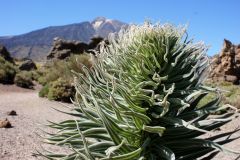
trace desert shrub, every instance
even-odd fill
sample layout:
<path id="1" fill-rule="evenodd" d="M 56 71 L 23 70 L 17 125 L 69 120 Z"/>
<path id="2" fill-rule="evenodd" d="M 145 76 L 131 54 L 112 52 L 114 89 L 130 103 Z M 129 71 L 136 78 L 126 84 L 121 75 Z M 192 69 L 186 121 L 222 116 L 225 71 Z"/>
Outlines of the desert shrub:
<path id="1" fill-rule="evenodd" d="M 16 74 L 14 81 L 15 84 L 20 87 L 32 89 L 34 85 L 33 82 L 32 77 L 32 73 L 27 71 L 20 71 L 20 72 Z"/>
<path id="2" fill-rule="evenodd" d="M 47 94 L 48 99 L 53 100 L 63 101 L 66 102 L 70 102 L 70 99 L 73 98 L 74 94 L 75 94 L 73 85 L 69 84 L 68 81 L 65 80 L 61 78 L 60 77 L 57 81 L 51 82 L 53 83 L 49 86 L 48 91 L 48 96 Z M 44 90 L 47 91 L 47 88 Z"/>
<path id="3" fill-rule="evenodd" d="M 239 102 L 240 96 L 240 86 L 238 85 L 234 85 L 230 82 L 223 82 L 225 81 L 220 82 L 208 81 L 207 80 L 206 85 L 211 86 L 218 87 L 221 91 L 222 89 L 222 100 L 221 104 L 229 104 L 240 109 L 240 100 Z"/>
<path id="4" fill-rule="evenodd" d="M 38 76 L 39 75 L 37 79 L 36 80 L 38 83 L 44 86 L 48 83 L 46 77 L 45 78 L 46 74 L 46 70 L 45 72 L 44 69 L 40 69 L 42 70 L 39 70 L 38 74 L 39 72 Z"/>
<path id="5" fill-rule="evenodd" d="M 42 70 L 42 76 L 39 80 L 43 83 L 56 81 L 57 79 L 62 78 L 70 81 L 73 82 L 73 76 L 72 71 L 78 72 L 82 73 L 82 66 L 84 65 L 88 67 L 89 67 L 92 65 L 90 59 L 90 55 L 88 54 L 82 54 L 78 55 L 72 55 L 64 60 L 55 60 L 46 65 L 44 70 Z"/>
<path id="6" fill-rule="evenodd" d="M 73 112 L 69 111 L 69 114 L 77 117 L 58 123 L 52 123 L 48 126 L 59 130 L 54 134 L 50 134 L 45 143 L 62 146 L 69 146 L 69 153 L 61 154 L 48 152 L 42 155 L 50 159 L 62 159 L 105 160 L 109 159 L 114 160 L 153 160 L 196 159 L 211 152 L 209 156 L 203 157 L 206 159 L 212 157 L 219 151 L 227 151 L 232 152 L 220 146 L 235 139 L 227 137 L 234 132 L 207 137 L 206 139 L 202 135 L 223 125 L 230 121 L 237 113 L 231 113 L 223 115 L 216 115 L 213 120 L 209 115 L 223 109 L 229 106 L 219 106 L 220 100 L 219 93 L 217 89 L 204 86 L 202 81 L 205 79 L 208 67 L 208 59 L 205 54 L 206 50 L 206 46 L 201 43 L 194 43 L 186 38 L 185 29 L 172 26 L 173 25 L 152 25 L 147 23 L 142 26 L 130 26 L 127 31 L 121 30 L 117 37 L 110 37 L 109 45 L 101 47 L 97 62 L 91 69 L 83 68 L 85 74 L 76 74 L 75 85 L 77 93 L 76 100 L 74 104 Z M 199 101 L 210 93 L 215 93 L 214 98 L 209 99 L 207 103 L 202 106 L 198 106 Z M 80 97 L 81 101 L 77 98 Z"/>
<path id="7" fill-rule="evenodd" d="M 79 55 L 73 55 L 68 58 L 67 61 L 66 65 L 68 69 L 74 71 L 74 72 L 83 73 L 82 69 L 83 65 L 87 67 L 88 68 L 90 68 L 92 66 L 92 62 L 90 57 L 92 57 L 88 54 L 81 54 Z"/>
<path id="8" fill-rule="evenodd" d="M 229 104 L 240 109 L 240 86 L 238 85 L 232 85 L 234 84 L 228 85 L 222 84 L 218 84 L 218 87 L 223 90 L 224 90 L 223 95 L 223 102 L 221 103 L 225 104 Z"/>
<path id="9" fill-rule="evenodd" d="M 31 75 L 32 79 L 32 80 L 37 81 L 38 81 L 38 80 L 41 75 L 40 76 L 41 73 L 37 70 L 31 70 L 33 71 L 29 71 Z"/>
<path id="10" fill-rule="evenodd" d="M 49 88 L 49 84 L 47 84 L 43 86 L 39 92 L 39 97 L 47 97 L 48 96 Z"/>
<path id="11" fill-rule="evenodd" d="M 75 90 L 73 89 L 61 89 L 61 91 L 56 91 L 56 88 L 52 88 L 57 86 L 53 85 L 54 84 L 58 84 L 60 83 L 59 79 L 63 80 L 64 78 L 64 85 L 67 86 L 72 86 L 73 80 L 73 72 L 83 73 L 82 72 L 82 65 L 87 66 L 85 67 L 90 68 L 92 64 L 90 60 L 90 55 L 88 54 L 82 54 L 80 55 L 73 55 L 69 57 L 65 60 L 56 60 L 46 65 L 45 67 L 38 71 L 38 82 L 44 86 L 48 85 L 49 91 L 51 91 L 47 97 L 52 100 L 57 100 L 70 101 L 70 97 L 75 94 Z M 65 99 L 68 97 L 68 100 Z M 66 93 L 62 92 L 66 91 Z M 41 89 L 44 90 L 45 90 L 46 89 Z M 45 93 L 44 91 L 42 92 Z M 73 93 L 68 93 L 71 92 Z M 69 96 L 64 96 L 67 95 Z"/>
<path id="12" fill-rule="evenodd" d="M 47 83 L 46 79 L 44 77 L 40 76 L 37 80 L 39 84 L 42 84 L 40 85 L 45 86 Z"/>
<path id="13" fill-rule="evenodd" d="M 14 82 L 14 78 L 16 73 L 16 69 L 13 63 L 11 63 L 7 61 L 0 56 L 0 83 L 7 84 L 12 84 Z"/>

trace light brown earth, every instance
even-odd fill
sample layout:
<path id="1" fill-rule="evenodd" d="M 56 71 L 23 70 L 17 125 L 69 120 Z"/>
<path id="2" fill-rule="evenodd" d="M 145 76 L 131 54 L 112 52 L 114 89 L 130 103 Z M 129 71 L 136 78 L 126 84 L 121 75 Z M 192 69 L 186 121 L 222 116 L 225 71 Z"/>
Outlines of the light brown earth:
<path id="1" fill-rule="evenodd" d="M 63 114 L 51 108 L 53 107 L 64 110 L 66 108 L 63 105 L 57 102 L 50 101 L 44 98 L 38 98 L 38 90 L 31 90 L 19 88 L 13 85 L 9 86 L 4 85 L 0 85 L 0 119 L 4 119 L 7 118 L 11 123 L 13 127 L 8 129 L 0 128 L 0 160 L 28 160 L 43 159 L 38 157 L 33 156 L 33 153 L 36 153 L 36 149 L 41 150 L 41 145 L 49 149 L 59 151 L 59 149 L 55 147 L 50 147 L 47 145 L 42 145 L 41 140 L 42 140 L 37 134 L 43 134 L 39 129 L 44 129 L 51 132 L 53 131 L 43 126 L 43 124 L 47 124 L 47 120 L 56 121 L 60 121 L 66 119 L 68 115 Z M 17 111 L 17 116 L 8 116 L 6 112 L 13 110 Z"/>
<path id="2" fill-rule="evenodd" d="M 4 128 L 0 128 L 0 160 L 28 160 L 43 159 L 38 157 L 34 157 L 32 153 L 36 152 L 36 149 L 41 149 L 41 145 L 49 149 L 56 151 L 64 151 L 61 149 L 41 144 L 41 139 L 36 133 L 41 133 L 39 129 L 44 129 L 48 131 L 52 131 L 44 127 L 40 124 L 46 124 L 47 120 L 60 121 L 70 117 L 66 115 L 58 112 L 50 107 L 55 107 L 59 109 L 65 109 L 61 104 L 57 102 L 53 102 L 43 98 L 38 98 L 38 90 L 31 90 L 19 88 L 13 85 L 9 86 L 3 85 L 0 84 L 0 119 L 8 118 L 12 124 L 13 128 L 6 129 Z M 240 127 L 240 118 L 237 118 L 230 123 L 223 127 L 222 127 L 220 132 L 232 131 L 233 130 Z M 238 155 L 234 155 L 219 153 L 213 160 L 235 160 L 240 159 Z M 239 139 L 226 145 L 228 148 L 240 151 L 240 139 Z M 7 111 L 15 110 L 18 115 L 16 116 L 7 116 Z M 240 131 L 232 136 L 236 137 L 240 135 Z"/>

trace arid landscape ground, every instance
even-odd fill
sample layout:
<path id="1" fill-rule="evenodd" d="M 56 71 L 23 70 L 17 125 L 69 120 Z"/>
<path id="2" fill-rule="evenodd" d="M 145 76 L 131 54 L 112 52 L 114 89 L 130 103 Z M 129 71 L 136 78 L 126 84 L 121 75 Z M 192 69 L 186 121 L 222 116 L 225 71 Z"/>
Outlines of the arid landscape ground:
<path id="1" fill-rule="evenodd" d="M 41 129 L 52 132 L 42 124 L 47 124 L 47 120 L 58 121 L 63 120 L 69 116 L 56 111 L 51 107 L 55 107 L 60 109 L 64 109 L 63 105 L 58 102 L 53 102 L 43 98 L 38 98 L 38 90 L 31 90 L 19 88 L 15 86 L 11 85 L 0 85 L 0 119 L 4 119 L 7 118 L 11 123 L 13 127 L 11 128 L 0 128 L 0 160 L 28 160 L 43 159 L 38 157 L 33 156 L 33 153 L 36 153 L 36 150 L 41 150 L 41 146 L 47 147 L 49 149 L 53 149 L 56 151 L 60 151 L 54 147 L 47 146 L 41 143 L 42 139 L 38 134 L 44 135 Z M 17 116 L 11 116 L 7 115 L 7 111 L 14 110 L 17 112 Z"/>
<path id="2" fill-rule="evenodd" d="M 51 107 L 54 107 L 60 109 L 65 109 L 61 103 L 57 102 L 48 100 L 44 98 L 38 98 L 38 89 L 34 90 L 25 89 L 17 87 L 13 85 L 0 85 L 0 119 L 4 119 L 7 118 L 11 123 L 13 127 L 8 129 L 2 128 L 0 130 L 0 160 L 28 160 L 43 159 L 40 157 L 33 156 L 33 153 L 36 153 L 36 150 L 41 150 L 41 146 L 56 151 L 62 151 L 62 149 L 56 148 L 53 146 L 49 146 L 42 143 L 42 139 L 37 134 L 43 134 L 40 129 L 43 129 L 51 132 L 52 131 L 42 125 L 47 123 L 47 120 L 56 121 L 60 121 L 68 118 L 68 115 L 63 114 L 56 111 Z M 240 127 L 240 118 L 237 118 L 230 123 L 221 128 L 220 131 L 215 132 L 225 132 L 234 130 Z M 226 154 L 220 153 L 213 159 L 218 160 L 235 160 L 240 159 L 239 155 Z M 226 145 L 229 149 L 240 150 L 240 138 Z M 15 110 L 17 112 L 17 116 L 11 116 L 7 115 L 7 111 Z M 240 136 L 240 131 L 231 136 L 237 137 Z"/>

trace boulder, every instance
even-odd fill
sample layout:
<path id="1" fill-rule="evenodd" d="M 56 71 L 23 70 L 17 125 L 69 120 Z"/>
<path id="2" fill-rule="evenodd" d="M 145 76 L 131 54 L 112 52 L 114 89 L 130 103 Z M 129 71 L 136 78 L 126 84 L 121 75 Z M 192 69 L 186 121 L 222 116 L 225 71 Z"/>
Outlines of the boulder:
<path id="1" fill-rule="evenodd" d="M 3 120 L 0 120 L 0 128 L 11 128 L 12 126 L 9 120 L 7 119 Z"/>
<path id="2" fill-rule="evenodd" d="M 71 50 L 69 49 L 62 49 L 64 50 L 60 50 L 56 53 L 58 54 L 55 54 L 55 58 L 60 59 L 65 59 L 65 58 L 70 56 L 71 52 Z"/>
<path id="3" fill-rule="evenodd" d="M 0 44 L 0 56 L 4 58 L 5 60 L 10 62 L 13 63 L 13 59 L 10 55 L 10 54 L 7 50 L 5 46 L 4 48 L 4 46 Z"/>
<path id="4" fill-rule="evenodd" d="M 239 82 L 237 81 L 239 81 L 237 76 L 231 75 L 227 75 L 224 77 L 224 81 L 230 82 L 234 84 L 238 84 Z"/>
<path id="5" fill-rule="evenodd" d="M 93 49 L 99 50 L 100 48 L 100 44 L 103 40 L 103 38 L 99 37 L 95 37 L 93 38 L 92 38 L 89 44 L 88 49 L 89 47 L 89 51 L 90 53 L 92 48 Z M 107 42 L 109 41 L 105 40 L 106 43 L 109 43 Z"/>
<path id="6" fill-rule="evenodd" d="M 236 45 L 232 44 L 229 40 L 224 39 L 224 41 L 222 49 L 220 53 L 221 54 L 215 55 L 212 59 L 212 63 L 211 61 L 212 66 L 212 70 L 210 74 L 210 78 L 214 81 L 226 81 L 231 82 L 234 84 L 239 84 L 240 78 L 240 45 Z"/>
<path id="7" fill-rule="evenodd" d="M 93 51 L 90 50 L 98 48 L 99 43 L 104 39 L 99 37 L 92 38 L 92 39 L 89 44 L 83 42 L 77 41 L 64 40 L 57 37 L 58 38 L 54 38 L 53 44 L 47 57 L 48 60 L 53 59 L 64 59 L 68 57 L 72 54 L 81 54 L 85 52 L 89 53 Z"/>
<path id="8" fill-rule="evenodd" d="M 28 71 L 37 69 L 36 65 L 31 59 L 27 59 L 25 60 L 19 65 L 19 69 L 22 70 Z"/>
<path id="9" fill-rule="evenodd" d="M 18 115 L 17 114 L 15 110 L 12 110 L 8 112 L 7 111 L 7 115 L 14 116 Z"/>
<path id="10" fill-rule="evenodd" d="M 49 55 L 48 53 L 47 59 L 65 59 L 65 58 L 70 56 L 71 52 L 73 54 L 82 53 L 88 49 L 88 45 L 84 43 L 79 41 L 75 41 L 65 40 L 58 38 L 54 38 L 54 40 L 52 48 L 50 50 Z"/>

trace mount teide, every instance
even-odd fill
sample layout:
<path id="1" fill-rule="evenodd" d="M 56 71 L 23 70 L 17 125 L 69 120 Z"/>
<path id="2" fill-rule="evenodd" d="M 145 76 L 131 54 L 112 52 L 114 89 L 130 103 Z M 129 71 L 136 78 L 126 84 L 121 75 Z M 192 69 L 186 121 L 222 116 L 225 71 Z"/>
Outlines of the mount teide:
<path id="1" fill-rule="evenodd" d="M 77 40 L 85 42 L 89 42 L 91 38 L 99 36 L 104 38 L 108 36 L 109 33 L 118 32 L 123 26 L 127 26 L 127 24 L 120 21 L 116 20 L 107 19 L 103 17 L 99 17 L 91 22 L 87 22 L 89 21 L 78 23 L 61 26 L 53 26 L 37 30 L 21 35 L 4 37 L 0 37 L 0 44 L 5 45 L 12 55 L 13 57 L 18 58 L 30 58 L 36 60 L 44 60 L 48 53 L 54 38 L 57 37 L 68 40 Z"/>

